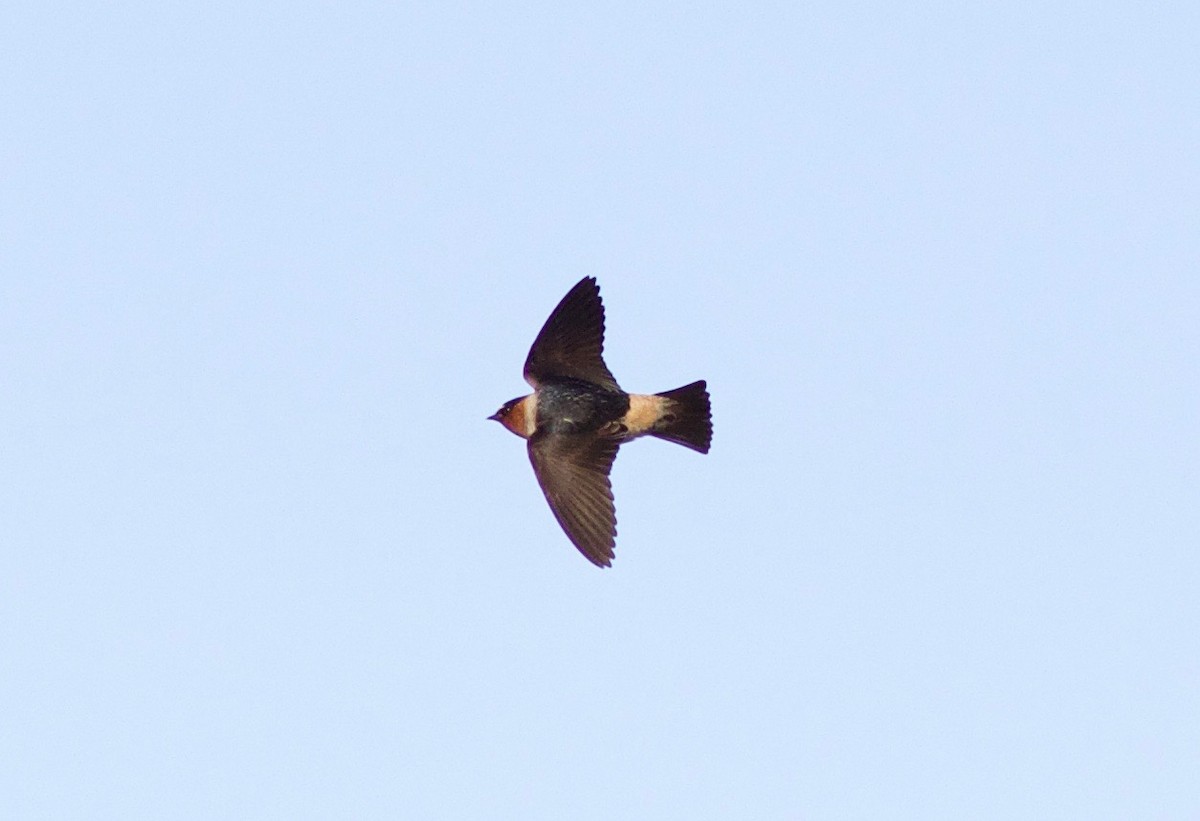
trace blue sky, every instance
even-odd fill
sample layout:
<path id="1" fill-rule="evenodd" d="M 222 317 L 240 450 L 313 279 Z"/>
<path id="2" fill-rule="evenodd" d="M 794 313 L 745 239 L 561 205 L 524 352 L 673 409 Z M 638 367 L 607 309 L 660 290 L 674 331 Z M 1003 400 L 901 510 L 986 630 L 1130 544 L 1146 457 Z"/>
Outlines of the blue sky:
<path id="1" fill-rule="evenodd" d="M 1200 435 L 1200 16 L 1192 4 L 607 4 L 48 4 L 10 9 L 0 32 L 0 271 L 0 700 L 0 816 L 38 818 L 1190 818 L 1200 815 Z M 583 275 L 597 276 L 608 308 L 608 364 L 626 389 L 650 391 L 708 379 L 716 429 L 709 456 L 651 440 L 623 449 L 613 474 L 620 523 L 615 567 L 599 572 L 573 550 L 544 504 L 520 442 L 485 417 L 525 388 L 519 371 L 529 345 L 552 306 Z"/>

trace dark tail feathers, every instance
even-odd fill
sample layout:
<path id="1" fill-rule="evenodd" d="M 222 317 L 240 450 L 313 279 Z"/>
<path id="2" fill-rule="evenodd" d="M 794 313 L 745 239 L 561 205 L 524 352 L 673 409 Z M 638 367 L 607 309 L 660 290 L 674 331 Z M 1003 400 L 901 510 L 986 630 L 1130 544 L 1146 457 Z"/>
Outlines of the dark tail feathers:
<path id="1" fill-rule="evenodd" d="M 705 454 L 710 450 L 712 431 L 710 399 L 704 379 L 679 388 L 656 395 L 669 400 L 659 420 L 650 432 L 653 436 L 680 444 Z"/>

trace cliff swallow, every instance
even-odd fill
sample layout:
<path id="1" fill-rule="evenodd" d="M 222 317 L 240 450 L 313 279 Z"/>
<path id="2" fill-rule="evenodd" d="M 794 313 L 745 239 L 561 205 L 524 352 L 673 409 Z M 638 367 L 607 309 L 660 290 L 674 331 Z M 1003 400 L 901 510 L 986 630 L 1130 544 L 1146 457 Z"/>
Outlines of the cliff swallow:
<path id="1" fill-rule="evenodd" d="M 578 282 L 555 308 L 534 341 L 524 365 L 524 378 L 536 390 L 531 394 L 506 402 L 491 418 L 525 440 L 536 477 L 557 520 L 579 551 L 596 566 L 609 567 L 614 556 L 616 518 L 609 474 L 619 446 L 644 434 L 677 443 L 702 453 L 709 452 L 712 432 L 710 402 L 704 380 L 658 394 L 631 394 L 623 392 L 603 361 L 604 310 L 595 278 L 587 277 Z"/>

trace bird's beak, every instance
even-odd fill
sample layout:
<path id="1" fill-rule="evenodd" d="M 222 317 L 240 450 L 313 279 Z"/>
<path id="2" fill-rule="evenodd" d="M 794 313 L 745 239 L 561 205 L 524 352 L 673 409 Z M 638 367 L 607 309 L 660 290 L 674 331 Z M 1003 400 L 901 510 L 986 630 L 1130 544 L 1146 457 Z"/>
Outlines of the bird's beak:
<path id="1" fill-rule="evenodd" d="M 501 421 L 500 416 L 500 412 L 498 411 L 486 418 L 489 420 L 496 421 Z"/>

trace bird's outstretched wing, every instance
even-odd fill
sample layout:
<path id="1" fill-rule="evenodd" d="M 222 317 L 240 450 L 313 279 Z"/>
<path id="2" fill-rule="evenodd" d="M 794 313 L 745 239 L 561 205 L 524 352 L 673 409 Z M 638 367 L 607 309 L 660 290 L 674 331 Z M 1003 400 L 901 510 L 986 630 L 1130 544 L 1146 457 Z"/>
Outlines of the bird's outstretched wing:
<path id="1" fill-rule="evenodd" d="M 609 474 L 620 443 L 613 440 L 591 436 L 552 434 L 537 434 L 528 441 L 528 450 L 535 473 L 553 513 L 566 534 L 585 557 L 601 568 L 610 566 L 613 559 L 616 530 L 616 518 Z"/>
<path id="2" fill-rule="evenodd" d="M 608 390 L 621 390 L 603 360 L 604 324 L 604 310 L 596 280 L 590 276 L 578 282 L 559 303 L 545 323 L 531 347 L 524 366 L 524 378 L 535 388 L 548 377 L 567 377 L 585 380 Z"/>

